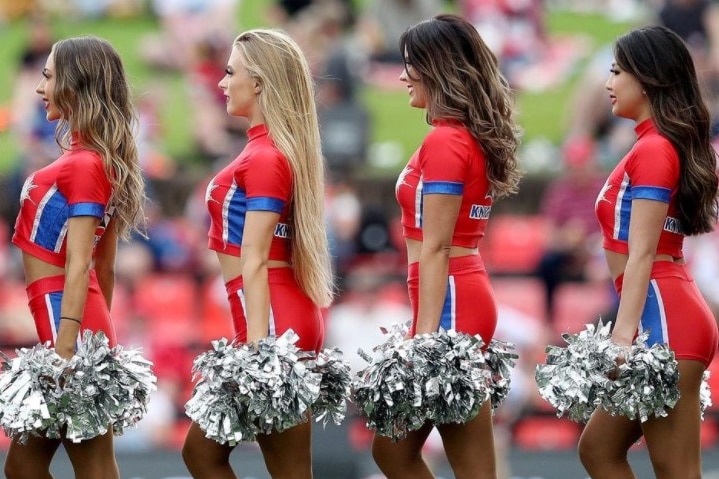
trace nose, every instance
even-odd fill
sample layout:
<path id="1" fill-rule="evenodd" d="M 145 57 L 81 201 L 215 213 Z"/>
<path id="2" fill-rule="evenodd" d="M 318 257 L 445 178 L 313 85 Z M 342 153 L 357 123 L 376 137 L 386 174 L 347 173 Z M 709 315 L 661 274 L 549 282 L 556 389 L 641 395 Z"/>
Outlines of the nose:
<path id="1" fill-rule="evenodd" d="M 406 68 L 403 68 L 399 76 L 399 80 L 403 82 L 407 82 L 407 72 Z"/>
<path id="2" fill-rule="evenodd" d="M 42 79 L 38 84 L 36 88 L 36 93 L 43 95 L 44 93 L 44 87 L 45 79 Z"/>

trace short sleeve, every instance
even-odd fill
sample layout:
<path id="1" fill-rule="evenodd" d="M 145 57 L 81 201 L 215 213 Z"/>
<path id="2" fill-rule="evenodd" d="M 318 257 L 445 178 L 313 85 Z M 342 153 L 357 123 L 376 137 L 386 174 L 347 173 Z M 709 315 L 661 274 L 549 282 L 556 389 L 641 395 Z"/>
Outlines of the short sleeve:
<path id="1" fill-rule="evenodd" d="M 638 149 L 626 166 L 626 171 L 631 185 L 632 199 L 647 199 L 669 203 L 672 191 L 678 186 L 679 177 L 679 158 L 675 149 L 667 139 L 657 136 L 646 139 L 640 144 Z"/>
<path id="2" fill-rule="evenodd" d="M 292 189 L 292 176 L 288 161 L 281 153 L 273 148 L 263 148 L 252 153 L 246 160 L 245 167 L 240 170 L 244 176 L 244 184 L 248 211 L 269 211 L 281 213 L 291 197 Z"/>
<path id="3" fill-rule="evenodd" d="M 440 194 L 463 195 L 469 163 L 471 147 L 466 136 L 459 129 L 450 127 L 437 127 L 428 134 L 420 148 L 418 159 L 422 177 L 423 187 L 423 194 Z"/>
<path id="4" fill-rule="evenodd" d="M 112 192 L 112 186 L 106 174 L 103 162 L 97 153 L 85 150 L 74 152 L 71 160 L 62 166 L 58 174 L 57 183 L 58 190 L 66 199 L 69 209 L 68 213 L 70 217 L 77 216 L 88 216 L 103 217 Z"/>

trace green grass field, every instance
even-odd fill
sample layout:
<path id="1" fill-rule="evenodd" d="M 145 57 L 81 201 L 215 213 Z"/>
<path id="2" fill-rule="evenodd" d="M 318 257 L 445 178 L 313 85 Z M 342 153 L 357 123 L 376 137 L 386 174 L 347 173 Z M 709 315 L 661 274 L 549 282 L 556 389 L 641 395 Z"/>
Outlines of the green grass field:
<path id="1" fill-rule="evenodd" d="M 193 152 L 187 118 L 190 113 L 186 102 L 181 100 L 185 94 L 183 80 L 178 74 L 157 72 L 149 69 L 139 60 L 138 43 L 143 34 L 154 31 L 159 27 L 150 15 L 129 19 L 107 19 L 84 21 L 62 20 L 58 19 L 53 22 L 53 29 L 57 37 L 85 34 L 93 34 L 106 38 L 117 46 L 123 58 L 136 94 L 144 95 L 159 89 L 165 99 L 161 109 L 161 120 L 163 124 L 165 150 L 180 161 L 193 161 Z M 427 130 L 422 113 L 408 107 L 406 93 L 402 88 L 395 91 L 383 91 L 367 87 L 364 92 L 364 98 L 373 118 L 372 142 L 393 142 L 400 146 L 403 154 L 413 150 Z M 561 87 L 539 93 L 520 92 L 518 96 L 518 118 L 524 130 L 524 138 L 527 142 L 537 138 L 545 138 L 555 143 L 562 138 L 568 98 L 574 86 L 575 73 Z M 587 38 L 592 48 L 608 43 L 632 25 L 611 22 L 598 15 L 581 15 L 563 12 L 551 12 L 548 18 L 549 32 L 560 35 L 581 35 Z M 27 28 L 23 21 L 0 25 L 0 107 L 10 105 L 17 57 L 27 35 Z M 264 26 L 266 1 L 242 1 L 239 21 L 242 28 Z M 9 134 L 0 132 L 0 173 L 15 163 L 18 154 L 16 140 Z M 376 168 L 367 174 L 393 173 L 397 166 L 389 165 L 384 168 Z"/>

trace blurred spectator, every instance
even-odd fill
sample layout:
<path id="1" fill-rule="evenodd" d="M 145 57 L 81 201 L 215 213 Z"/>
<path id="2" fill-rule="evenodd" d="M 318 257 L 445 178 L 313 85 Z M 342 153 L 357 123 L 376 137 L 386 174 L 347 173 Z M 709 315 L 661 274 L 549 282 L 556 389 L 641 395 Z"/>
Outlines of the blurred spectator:
<path id="1" fill-rule="evenodd" d="M 548 248 L 543 254 L 537 267 L 536 274 L 543 283 L 545 290 L 546 319 L 551 323 L 554 318 L 555 294 L 560 283 L 569 281 L 585 281 L 587 277 L 587 267 L 593 264 L 590 260 L 600 250 L 601 244 L 599 225 L 594 213 L 594 205 L 605 179 L 601 171 L 597 168 L 594 141 L 586 137 L 575 137 L 566 142 L 562 150 L 562 157 L 564 168 L 561 174 L 548 185 L 541 200 L 540 213 L 549 224 L 550 238 L 548 242 Z"/>
<path id="2" fill-rule="evenodd" d="M 326 213 L 330 252 L 333 263 L 333 269 L 339 289 L 343 289 L 345 276 L 350 265 L 357 252 L 357 247 L 355 239 L 359 231 L 362 206 L 355 189 L 349 182 L 341 180 L 339 181 L 327 182 L 326 193 Z"/>
<path id="3" fill-rule="evenodd" d="M 240 0 L 151 0 L 150 5 L 160 24 L 160 33 L 146 36 L 141 43 L 139 54 L 148 64 L 157 68 L 186 71 L 196 60 L 197 46 L 210 36 L 219 37 L 222 42 L 229 44 L 239 30 L 237 22 Z"/>
<path id="4" fill-rule="evenodd" d="M 444 4 L 441 0 L 368 0 L 360 16 L 358 26 L 358 33 L 367 51 L 370 62 L 388 63 L 403 66 L 403 54 L 399 50 L 399 39 L 401 35 L 408 27 L 430 18 L 441 12 Z"/>
<path id="5" fill-rule="evenodd" d="M 246 135 L 247 123 L 245 119 L 227 115 L 225 96 L 217 84 L 225 74 L 226 62 L 229 55 L 228 42 L 219 36 L 210 34 L 198 41 L 195 47 L 196 53 L 188 71 L 186 78 L 192 110 L 192 134 L 197 149 L 202 156 L 211 160 L 224 162 L 229 161 L 236 151 L 241 151 L 247 140 Z"/>

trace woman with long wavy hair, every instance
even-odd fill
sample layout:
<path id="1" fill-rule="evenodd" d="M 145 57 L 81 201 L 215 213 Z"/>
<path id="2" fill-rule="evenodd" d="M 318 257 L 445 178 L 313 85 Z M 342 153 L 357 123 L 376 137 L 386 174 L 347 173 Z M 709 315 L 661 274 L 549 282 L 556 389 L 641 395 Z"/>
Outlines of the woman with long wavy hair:
<path id="1" fill-rule="evenodd" d="M 687 47 L 676 34 L 664 27 L 653 26 L 636 29 L 619 38 L 615 43 L 614 60 L 606 86 L 614 115 L 634 120 L 637 139 L 633 147 L 610 174 L 596 202 L 596 213 L 602 229 L 607 263 L 620 297 L 618 313 L 612 329 L 612 340 L 620 346 L 629 346 L 638 332 L 648 331 L 648 346 L 659 343 L 668 344 L 678 362 L 680 399 L 664 418 L 652 417 L 642 423 L 623 416 L 613 416 L 602 410 L 594 411 L 579 442 L 579 457 L 592 479 L 622 479 L 635 477 L 627 460 L 627 451 L 643 434 L 657 479 L 699 479 L 701 474 L 700 421 L 700 387 L 703 373 L 714 357 L 719 339 L 715 320 L 686 268 L 682 250 L 684 236 L 709 232 L 714 228 L 717 217 L 717 190 L 716 155 L 710 141 L 710 116 L 702 100 L 694 66 Z"/>
<path id="2" fill-rule="evenodd" d="M 324 337 L 321 309 L 329 305 L 332 298 L 332 280 L 323 213 L 323 192 L 324 170 L 312 79 L 306 59 L 297 44 L 282 31 L 258 29 L 244 32 L 235 39 L 224 77 L 219 84 L 227 99 L 227 111 L 230 115 L 244 117 L 249 121 L 248 143 L 239 156 L 216 175 L 207 188 L 206 201 L 210 216 L 209 247 L 216 252 L 226 286 L 237 342 L 252 343 L 270 335 L 280 336 L 290 328 L 300 337 L 296 344 L 301 350 L 315 352 L 321 349 Z M 271 478 L 311 479 L 311 422 L 307 421 L 283 431 L 258 435 L 258 442 Z M 207 438 L 199 424 L 192 422 L 182 451 L 185 463 L 194 478 L 223 479 L 236 477 L 228 461 L 234 446 Z"/>
<path id="3" fill-rule="evenodd" d="M 47 120 L 58 121 L 57 141 L 63 153 L 57 160 L 30 175 L 25 182 L 20 200 L 21 205 L 12 242 L 21 249 L 30 308 L 41 343 L 49 342 L 59 356 L 69 360 L 74 354 L 79 334 L 85 330 L 104 333 L 112 347 L 117 342 L 110 314 L 114 284 L 114 266 L 118 239 L 127 239 L 142 215 L 144 190 L 135 137 L 136 117 L 123 65 L 117 52 L 107 41 L 93 37 L 76 37 L 55 42 L 36 91 L 44 101 Z M 65 448 L 78 478 L 117 479 L 119 475 L 113 449 L 113 432 L 111 427 L 104 435 L 80 442 L 31 436 L 26 444 L 12 441 L 5 465 L 7 479 L 49 478 L 50 462 L 61 443 Z"/>
<path id="4" fill-rule="evenodd" d="M 519 132 L 513 118 L 514 105 L 511 90 L 500 72 L 496 58 L 470 23 L 455 15 L 441 15 L 410 28 L 401 37 L 400 50 L 405 60 L 405 68 L 399 79 L 407 85 L 410 106 L 426 110 L 426 121 L 433 127 L 400 175 L 395 190 L 402 213 L 402 224 L 407 247 L 409 296 L 414 312 L 410 335 L 436 332 L 439 328 L 480 336 L 486 345 L 492 340 L 497 321 L 497 309 L 492 288 L 479 251 L 480 240 L 484 234 L 494 199 L 515 193 L 520 176 L 516 158 L 519 142 Z M 475 417 L 464 423 L 436 425 L 456 478 L 496 478 L 496 473 L 491 404 L 486 400 Z M 420 455 L 422 446 L 435 425 L 429 422 L 400 441 L 379 435 L 374 438 L 373 455 L 382 472 L 390 479 L 425 479 L 434 477 Z"/>

